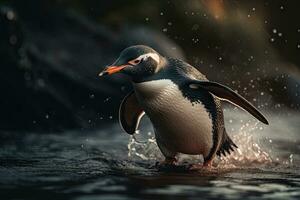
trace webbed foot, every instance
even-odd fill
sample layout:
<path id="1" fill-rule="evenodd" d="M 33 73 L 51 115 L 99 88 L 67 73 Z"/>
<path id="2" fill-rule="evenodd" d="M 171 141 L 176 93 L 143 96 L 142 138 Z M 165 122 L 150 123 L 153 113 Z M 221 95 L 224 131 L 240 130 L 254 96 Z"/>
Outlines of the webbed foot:
<path id="1" fill-rule="evenodd" d="M 204 170 L 209 169 L 213 168 L 212 167 L 212 160 L 208 160 L 206 161 L 202 164 L 203 163 L 193 164 L 189 167 L 189 170 L 199 170 L 206 169 Z"/>

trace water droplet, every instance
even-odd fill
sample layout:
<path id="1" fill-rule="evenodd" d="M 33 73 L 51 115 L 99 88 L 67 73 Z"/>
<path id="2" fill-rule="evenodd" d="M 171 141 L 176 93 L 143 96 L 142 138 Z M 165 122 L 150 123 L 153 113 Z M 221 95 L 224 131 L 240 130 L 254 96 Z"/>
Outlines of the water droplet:
<path id="1" fill-rule="evenodd" d="M 273 42 L 276 40 L 274 38 L 270 38 L 270 41 Z"/>
<path id="2" fill-rule="evenodd" d="M 159 14 L 162 16 L 165 14 L 162 12 Z"/>
<path id="3" fill-rule="evenodd" d="M 149 18 L 147 17 L 146 16 L 145 21 L 149 21 Z"/>
<path id="4" fill-rule="evenodd" d="M 37 81 L 37 86 L 41 88 L 45 87 L 45 81 L 43 79 L 39 78 Z"/>
<path id="5" fill-rule="evenodd" d="M 104 103 L 109 101 L 111 98 L 112 97 L 107 97 L 104 101 Z"/>
<path id="6" fill-rule="evenodd" d="M 197 38 L 192 38 L 192 40 L 194 43 L 198 43 L 199 41 L 199 39 Z"/>
<path id="7" fill-rule="evenodd" d="M 290 154 L 289 158 L 290 162 L 291 165 L 293 162 L 293 154 Z"/>
<path id="8" fill-rule="evenodd" d="M 274 34 L 277 33 L 277 29 L 273 29 L 273 32 Z"/>
<path id="9" fill-rule="evenodd" d="M 46 119 L 49 119 L 49 115 L 47 113 L 45 116 Z"/>
<path id="10" fill-rule="evenodd" d="M 123 91 L 125 91 L 126 87 L 125 86 L 121 86 L 120 90 Z"/>
<path id="11" fill-rule="evenodd" d="M 6 14 L 7 19 L 10 20 L 16 19 L 15 18 L 15 13 L 12 11 L 8 11 Z"/>
<path id="12" fill-rule="evenodd" d="M 166 32 L 169 30 L 167 28 L 162 28 L 164 29 L 161 31 Z"/>

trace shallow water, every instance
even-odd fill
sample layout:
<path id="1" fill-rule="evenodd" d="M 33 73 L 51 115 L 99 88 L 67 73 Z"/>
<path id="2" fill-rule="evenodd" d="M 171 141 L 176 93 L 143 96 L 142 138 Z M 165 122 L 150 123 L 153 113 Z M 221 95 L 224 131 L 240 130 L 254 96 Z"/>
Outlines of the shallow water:
<path id="1" fill-rule="evenodd" d="M 296 113 L 279 114 L 275 112 L 268 114 L 271 126 L 266 126 L 257 122 L 244 112 L 236 110 L 225 110 L 227 131 L 239 147 L 238 151 L 225 159 L 217 159 L 212 170 L 190 171 L 186 169 L 188 164 L 199 162 L 201 158 L 182 155 L 180 159 L 180 166 L 170 169 L 158 169 L 155 165 L 156 161 L 162 158 L 152 138 L 153 133 L 147 119 L 142 125 L 142 129 L 136 138 L 143 143 L 134 142 L 128 135 L 123 133 L 118 124 L 106 127 L 98 131 L 89 132 L 83 131 L 46 134 L 29 133 L 25 134 L 6 132 L 1 132 L 0 167 L 0 191 L 1 199 L 74 199 L 78 200 L 101 199 L 197 199 L 201 198 L 214 199 L 240 199 L 246 197 L 250 199 L 300 199 L 300 141 L 299 128 L 300 116 Z"/>

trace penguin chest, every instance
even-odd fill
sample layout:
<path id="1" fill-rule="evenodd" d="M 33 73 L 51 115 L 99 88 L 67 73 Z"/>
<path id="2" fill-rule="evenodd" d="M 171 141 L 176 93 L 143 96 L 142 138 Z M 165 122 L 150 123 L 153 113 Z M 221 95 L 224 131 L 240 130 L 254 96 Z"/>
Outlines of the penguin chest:
<path id="1" fill-rule="evenodd" d="M 201 102 L 193 103 L 186 97 L 184 97 L 176 84 L 169 80 L 163 79 L 164 80 L 159 80 L 140 83 L 134 85 L 137 97 L 140 103 L 153 124 L 156 134 L 156 138 L 160 144 L 164 145 L 168 149 L 174 152 L 177 152 L 189 154 L 199 154 L 208 155 L 213 145 L 213 122 L 209 113 Z"/>

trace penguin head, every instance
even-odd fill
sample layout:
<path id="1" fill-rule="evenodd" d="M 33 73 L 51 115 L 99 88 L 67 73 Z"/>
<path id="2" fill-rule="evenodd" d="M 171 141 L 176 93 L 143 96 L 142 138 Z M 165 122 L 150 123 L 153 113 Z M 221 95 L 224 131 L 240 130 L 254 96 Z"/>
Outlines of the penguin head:
<path id="1" fill-rule="evenodd" d="M 137 81 L 145 79 L 157 73 L 162 67 L 164 59 L 160 54 L 151 48 L 147 46 L 141 45 L 132 46 L 127 48 L 122 51 L 119 57 L 112 65 L 105 68 L 98 76 L 110 75 L 116 73 L 122 73 L 130 76 L 133 81 Z"/>

